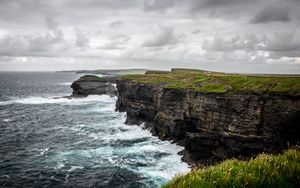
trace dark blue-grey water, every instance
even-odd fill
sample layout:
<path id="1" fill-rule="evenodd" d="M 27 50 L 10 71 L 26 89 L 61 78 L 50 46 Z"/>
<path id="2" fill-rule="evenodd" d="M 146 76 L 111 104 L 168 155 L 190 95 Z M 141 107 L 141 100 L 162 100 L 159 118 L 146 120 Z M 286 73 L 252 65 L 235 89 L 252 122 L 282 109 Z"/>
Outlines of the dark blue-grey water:
<path id="1" fill-rule="evenodd" d="M 189 170 L 187 165 L 181 162 L 177 152 L 184 149 L 167 141 L 161 141 L 146 131 L 137 126 L 124 125 L 125 113 L 114 112 L 116 97 L 103 96 L 90 96 L 86 98 L 69 100 L 64 98 L 54 99 L 52 98 L 71 95 L 70 83 L 79 77 L 79 75 L 63 73 L 58 74 L 52 73 L 15 73 L 1 72 L 0 77 L 0 187 L 135 187 L 157 187 L 169 180 L 175 175 Z"/>

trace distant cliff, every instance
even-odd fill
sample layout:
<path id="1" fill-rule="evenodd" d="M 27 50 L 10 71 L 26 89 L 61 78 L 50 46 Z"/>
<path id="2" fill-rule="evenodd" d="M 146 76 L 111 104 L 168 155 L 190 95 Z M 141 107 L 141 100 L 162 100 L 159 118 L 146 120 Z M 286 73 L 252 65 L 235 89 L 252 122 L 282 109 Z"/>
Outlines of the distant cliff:
<path id="1" fill-rule="evenodd" d="M 125 77 L 117 82 L 117 87 L 119 94 L 116 109 L 123 112 L 127 112 L 127 124 L 140 124 L 144 121 L 153 134 L 163 139 L 173 140 L 185 147 L 183 153 L 183 160 L 190 163 L 203 164 L 211 163 L 233 157 L 250 157 L 262 152 L 278 152 L 287 147 L 299 143 L 300 139 L 300 96 L 299 77 L 294 78 L 280 77 L 273 78 L 269 77 L 260 77 L 233 75 L 226 75 L 203 72 L 186 73 L 181 71 L 174 73 L 167 73 L 151 74 Z"/>

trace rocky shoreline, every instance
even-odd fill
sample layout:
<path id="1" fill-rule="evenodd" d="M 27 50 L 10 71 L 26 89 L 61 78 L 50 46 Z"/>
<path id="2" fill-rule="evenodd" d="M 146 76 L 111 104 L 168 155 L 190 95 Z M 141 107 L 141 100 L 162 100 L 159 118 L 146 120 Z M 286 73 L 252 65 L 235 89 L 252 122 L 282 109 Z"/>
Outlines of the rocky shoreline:
<path id="1" fill-rule="evenodd" d="M 210 164 L 230 158 L 249 158 L 263 152 L 272 153 L 281 151 L 289 146 L 299 144 L 300 124 L 300 97 L 296 96 L 273 94 L 237 93 L 233 92 L 225 93 L 204 93 L 190 90 L 166 88 L 163 84 L 149 84 L 134 82 L 130 80 L 117 80 L 118 100 L 116 104 L 116 110 L 127 113 L 126 124 L 138 124 L 145 123 L 146 127 L 150 129 L 153 134 L 164 140 L 172 140 L 186 148 L 181 154 L 183 155 L 182 159 L 190 164 L 199 165 Z"/>
<path id="2" fill-rule="evenodd" d="M 270 153 L 275 153 L 280 152 L 287 147 L 299 144 L 300 124 L 300 95 L 295 96 L 286 94 L 273 94 L 244 92 L 207 93 L 201 92 L 191 89 L 183 89 L 169 88 L 163 83 L 153 84 L 141 83 L 130 80 L 114 78 L 101 78 L 90 75 L 86 75 L 72 83 L 73 93 L 70 97 L 84 97 L 91 94 L 106 94 L 112 96 L 119 96 L 116 105 L 116 110 L 122 112 L 126 112 L 126 124 L 132 124 L 143 125 L 150 130 L 152 134 L 157 136 L 163 140 L 171 140 L 185 148 L 180 154 L 182 154 L 182 160 L 191 165 L 205 165 L 210 164 L 231 158 L 249 158 L 263 152 Z"/>

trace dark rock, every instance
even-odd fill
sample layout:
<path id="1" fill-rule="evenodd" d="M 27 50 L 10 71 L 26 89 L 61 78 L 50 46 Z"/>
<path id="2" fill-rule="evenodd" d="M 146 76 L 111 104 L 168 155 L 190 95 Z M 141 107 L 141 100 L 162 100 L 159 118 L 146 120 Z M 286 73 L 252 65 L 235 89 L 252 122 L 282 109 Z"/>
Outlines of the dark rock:
<path id="1" fill-rule="evenodd" d="M 233 157 L 238 158 L 252 157 L 262 152 L 279 152 L 283 149 L 291 145 L 299 144 L 300 138 L 300 96 L 255 94 L 251 93 L 201 93 L 191 90 L 166 89 L 161 85 L 156 85 L 136 83 L 128 80 L 119 80 L 117 84 L 119 95 L 116 105 L 116 109 L 123 112 L 127 112 L 127 123 L 134 124 L 140 124 L 144 122 L 146 127 L 150 129 L 152 133 L 162 139 L 172 140 L 184 146 L 183 156 L 183 160 L 190 163 L 205 164 L 212 163 Z"/>
<path id="2" fill-rule="evenodd" d="M 106 94 L 111 96 L 115 96 L 117 95 L 117 91 L 115 86 L 110 82 L 109 83 L 106 79 L 100 80 L 85 80 L 79 79 L 72 83 L 71 88 L 73 89 L 73 93 L 72 97 L 84 96 L 91 95 L 97 95 Z"/>

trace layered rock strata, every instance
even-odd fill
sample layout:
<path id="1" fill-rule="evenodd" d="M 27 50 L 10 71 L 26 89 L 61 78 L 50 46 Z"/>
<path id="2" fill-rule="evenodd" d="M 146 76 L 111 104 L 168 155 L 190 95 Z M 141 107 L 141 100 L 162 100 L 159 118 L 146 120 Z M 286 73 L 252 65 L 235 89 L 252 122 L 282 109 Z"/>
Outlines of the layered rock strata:
<path id="1" fill-rule="evenodd" d="M 73 90 L 72 97 L 80 96 L 95 95 L 99 95 L 106 94 L 111 96 L 115 96 L 117 95 L 117 91 L 115 86 L 107 79 L 101 79 L 89 80 L 79 79 L 72 83 L 71 87 Z"/>
<path id="2" fill-rule="evenodd" d="M 144 84 L 133 82 L 129 80 L 121 80 L 117 82 L 117 89 L 119 94 L 116 109 L 122 112 L 127 112 L 126 124 L 140 124 L 144 122 L 154 135 L 162 139 L 172 140 L 184 146 L 183 156 L 183 160 L 191 164 L 206 164 L 234 157 L 250 157 L 262 152 L 278 152 L 287 147 L 299 143 L 300 125 L 300 97 L 298 96 L 245 93 L 203 93 L 192 90 L 176 89 L 171 89 L 165 88 L 163 84 Z"/>

